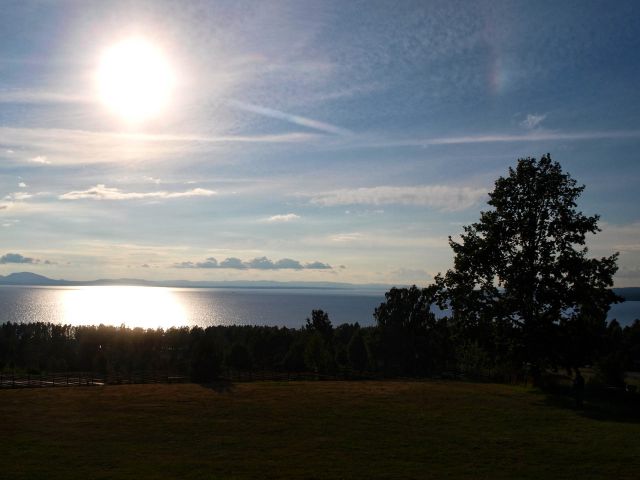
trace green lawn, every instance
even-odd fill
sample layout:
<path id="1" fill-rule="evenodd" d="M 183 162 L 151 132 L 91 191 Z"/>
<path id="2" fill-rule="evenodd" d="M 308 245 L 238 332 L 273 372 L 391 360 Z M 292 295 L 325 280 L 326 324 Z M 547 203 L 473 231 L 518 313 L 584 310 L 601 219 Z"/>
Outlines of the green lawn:
<path id="1" fill-rule="evenodd" d="M 388 382 L 256 382 L 213 388 L 196 385 L 144 385 L 16 390 L 0 390 L 0 477 L 57 479 L 118 478 L 458 478 L 605 479 L 640 478 L 640 423 L 610 420 L 607 416 L 590 415 L 593 406 L 580 413 L 539 393 L 521 387 L 457 382 Z"/>

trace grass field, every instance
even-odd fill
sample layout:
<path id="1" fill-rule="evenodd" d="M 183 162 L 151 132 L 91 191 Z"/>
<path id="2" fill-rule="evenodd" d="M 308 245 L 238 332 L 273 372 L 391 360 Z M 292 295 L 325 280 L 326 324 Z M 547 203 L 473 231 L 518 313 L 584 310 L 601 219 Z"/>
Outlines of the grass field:
<path id="1" fill-rule="evenodd" d="M 524 388 L 501 385 L 435 381 L 431 382 L 326 382 L 278 383 L 262 382 L 210 387 L 195 385 L 143 385 L 11 390 L 0 391 L 0 478 L 86 479 L 93 478 L 155 479 L 160 478 L 428 478 L 640 479 L 640 423 L 594 415 L 593 406 L 580 413 L 559 401 Z"/>

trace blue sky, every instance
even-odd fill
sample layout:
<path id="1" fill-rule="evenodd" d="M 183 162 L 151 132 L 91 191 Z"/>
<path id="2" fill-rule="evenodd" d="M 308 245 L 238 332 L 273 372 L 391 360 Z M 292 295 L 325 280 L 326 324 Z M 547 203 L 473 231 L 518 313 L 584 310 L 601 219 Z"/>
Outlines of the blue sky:
<path id="1" fill-rule="evenodd" d="M 298 2 L 176 2 L 4 1 L 0 13 L 0 275 L 24 269 L 59 278 L 131 277 L 157 279 L 337 281 L 428 284 L 433 275 L 451 266 L 452 255 L 446 239 L 477 219 L 495 180 L 521 157 L 549 153 L 586 188 L 579 207 L 587 214 L 600 213 L 602 232 L 589 241 L 593 256 L 620 252 L 619 286 L 640 285 L 639 149 L 640 145 L 640 4 L 636 2 Z M 102 103 L 96 91 L 96 72 L 105 49 L 131 37 L 145 39 L 162 53 L 175 78 L 165 109 L 142 122 L 130 124 Z"/>

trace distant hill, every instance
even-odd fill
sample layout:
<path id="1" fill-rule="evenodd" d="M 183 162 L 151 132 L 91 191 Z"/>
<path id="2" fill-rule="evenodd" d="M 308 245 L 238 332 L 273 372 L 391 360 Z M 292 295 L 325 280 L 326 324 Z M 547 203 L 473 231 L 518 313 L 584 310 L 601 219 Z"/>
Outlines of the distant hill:
<path id="1" fill-rule="evenodd" d="M 65 285 L 69 282 L 62 280 L 56 280 L 37 274 L 29 272 L 19 272 L 15 273 L 12 273 L 6 276 L 0 276 L 0 284 L 23 285 Z"/>
<path id="2" fill-rule="evenodd" d="M 67 286 L 107 286 L 111 285 L 132 286 L 145 286 L 191 288 L 247 288 L 270 289 L 280 288 L 303 289 L 363 289 L 384 292 L 389 290 L 394 285 L 378 284 L 355 284 L 340 282 L 288 282 L 266 281 L 196 281 L 180 280 L 154 281 L 138 279 L 102 279 L 86 281 L 73 281 L 61 279 L 52 279 L 45 276 L 29 272 L 18 272 L 4 276 L 0 276 L 0 285 Z M 616 293 L 628 301 L 640 301 L 640 287 L 613 288 Z M 397 285 L 401 287 L 405 285 Z"/>
<path id="3" fill-rule="evenodd" d="M 384 292 L 392 287 L 391 285 L 379 284 L 355 284 L 336 282 L 287 282 L 265 281 L 191 281 L 183 280 L 155 281 L 136 279 L 102 279 L 86 281 L 73 281 L 61 279 L 53 279 L 37 274 L 29 272 L 19 272 L 0 277 L 0 285 L 49 286 L 107 286 L 111 285 L 132 286 L 145 286 L 195 288 L 259 288 L 263 289 L 278 288 L 288 288 L 303 289 L 308 288 L 319 289 L 363 289 Z"/>

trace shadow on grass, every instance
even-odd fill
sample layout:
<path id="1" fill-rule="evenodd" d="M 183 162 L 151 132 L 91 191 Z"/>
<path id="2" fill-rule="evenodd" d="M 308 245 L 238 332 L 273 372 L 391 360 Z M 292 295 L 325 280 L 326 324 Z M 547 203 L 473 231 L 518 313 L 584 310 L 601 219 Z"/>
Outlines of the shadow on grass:
<path id="1" fill-rule="evenodd" d="M 575 399 L 570 390 L 551 391 L 539 390 L 535 393 L 545 396 L 542 404 L 547 406 L 574 411 L 578 414 L 586 418 L 602 421 L 609 421 L 625 423 L 640 423 L 640 397 L 637 395 L 631 395 L 624 392 L 614 391 L 608 391 L 586 392 L 582 407 L 578 407 Z"/>
<path id="2" fill-rule="evenodd" d="M 235 385 L 231 381 L 227 380 L 218 380 L 208 383 L 200 383 L 199 385 L 204 388 L 210 389 L 222 394 L 225 393 L 229 393 L 233 391 Z"/>

